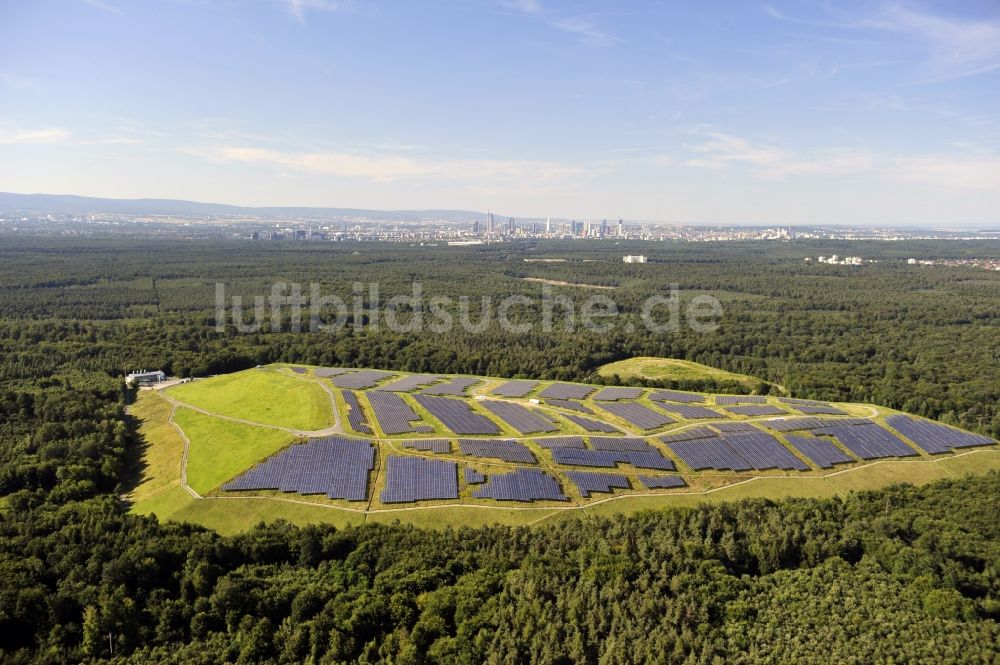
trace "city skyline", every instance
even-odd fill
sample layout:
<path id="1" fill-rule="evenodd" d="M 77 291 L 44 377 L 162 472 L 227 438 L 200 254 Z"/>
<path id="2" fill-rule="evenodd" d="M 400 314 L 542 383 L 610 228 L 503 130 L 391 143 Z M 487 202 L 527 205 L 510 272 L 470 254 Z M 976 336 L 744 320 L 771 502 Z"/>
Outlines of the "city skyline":
<path id="1" fill-rule="evenodd" d="M 764 224 L 843 223 L 963 225 L 995 223 L 1000 209 L 1000 11 L 991 3 L 838 3 L 818 9 L 807 3 L 743 3 L 702 8 L 633 3 L 610 10 L 600 3 L 521 0 L 458 0 L 433 4 L 311 0 L 149 2 L 63 0 L 9 5 L 0 10 L 0 174 L 5 190 L 129 198 L 175 198 L 249 205 L 327 206 L 381 209 L 482 208 L 484 200 L 506 215 Z"/>

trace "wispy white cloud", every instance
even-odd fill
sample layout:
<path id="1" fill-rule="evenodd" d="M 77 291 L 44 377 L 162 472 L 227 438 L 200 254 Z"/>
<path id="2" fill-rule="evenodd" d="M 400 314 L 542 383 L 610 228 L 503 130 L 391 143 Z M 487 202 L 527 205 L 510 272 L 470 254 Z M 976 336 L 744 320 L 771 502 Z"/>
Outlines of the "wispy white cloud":
<path id="1" fill-rule="evenodd" d="M 680 163 L 687 166 L 717 170 L 742 169 L 752 176 L 768 179 L 781 180 L 804 176 L 847 176 L 860 175 L 946 188 L 1000 191 L 1000 155 L 974 151 L 960 151 L 952 153 L 916 155 L 882 154 L 862 149 L 838 148 L 807 151 L 793 150 L 716 131 L 698 131 L 703 141 L 686 146 L 692 156 Z"/>
<path id="2" fill-rule="evenodd" d="M 366 154 L 342 151 L 310 151 L 298 152 L 248 146 L 212 146 L 188 151 L 217 162 L 240 163 L 272 167 L 303 174 L 361 179 L 379 183 L 386 183 L 409 179 L 442 179 L 461 182 L 505 182 L 513 180 L 528 182 L 555 182 L 586 174 L 588 170 L 581 166 L 538 160 L 451 159 L 420 158 L 409 155 L 385 154 Z"/>
<path id="3" fill-rule="evenodd" d="M 102 0 L 84 0 L 85 3 L 97 9 L 106 13 L 118 16 L 123 15 L 123 11 L 118 7 Z"/>
<path id="4" fill-rule="evenodd" d="M 599 47 L 606 47 L 615 45 L 620 39 L 599 29 L 590 20 L 580 17 L 556 20 L 551 24 L 554 28 L 576 36 L 580 42 L 588 46 Z"/>
<path id="5" fill-rule="evenodd" d="M 25 129 L 5 128 L 0 128 L 0 144 L 58 143 L 69 138 L 70 134 L 66 129 L 59 128 Z"/>
<path id="6" fill-rule="evenodd" d="M 354 5 L 353 0 L 278 0 L 286 9 L 293 16 L 300 21 L 304 21 L 308 11 L 319 11 L 326 12 L 337 11 L 351 8 Z"/>

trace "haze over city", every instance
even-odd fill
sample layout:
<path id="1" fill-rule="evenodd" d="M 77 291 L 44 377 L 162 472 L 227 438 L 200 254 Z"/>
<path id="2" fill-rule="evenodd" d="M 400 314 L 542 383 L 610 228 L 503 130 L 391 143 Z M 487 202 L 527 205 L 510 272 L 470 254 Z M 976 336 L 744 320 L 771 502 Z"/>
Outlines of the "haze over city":
<path id="1" fill-rule="evenodd" d="M 914 3 L 735 3 L 725 8 L 645 3 L 461 0 L 425 4 L 330 0 L 151 2 L 65 0 L 9 4 L 0 10 L 0 178 L 6 191 L 133 198 L 162 197 L 251 205 L 339 206 L 381 209 L 495 209 L 511 215 L 755 224 L 842 223 L 990 225 L 1000 209 L 1000 10 L 994 2 Z"/>

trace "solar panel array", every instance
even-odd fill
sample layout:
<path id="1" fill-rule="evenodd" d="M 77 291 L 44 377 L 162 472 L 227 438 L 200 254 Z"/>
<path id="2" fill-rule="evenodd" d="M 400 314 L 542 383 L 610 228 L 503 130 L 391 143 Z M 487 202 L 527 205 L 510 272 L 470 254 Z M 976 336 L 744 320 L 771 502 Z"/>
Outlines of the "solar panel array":
<path id="1" fill-rule="evenodd" d="M 722 405 L 745 404 L 749 404 L 764 403 L 766 400 L 764 396 L 758 395 L 720 395 L 715 397 L 716 404 Z"/>
<path id="2" fill-rule="evenodd" d="M 615 401 L 623 399 L 637 399 L 642 393 L 644 389 L 632 387 L 605 387 L 591 398 L 599 401 Z"/>
<path id="3" fill-rule="evenodd" d="M 632 489 L 627 477 L 621 474 L 579 471 L 567 471 L 566 475 L 577 487 L 582 497 L 587 498 L 594 492 L 608 493 L 613 491 L 613 488 L 626 489 Z"/>
<path id="4" fill-rule="evenodd" d="M 863 459 L 873 459 L 889 457 L 900 457 L 917 456 L 916 452 L 894 434 L 874 423 L 870 422 L 864 425 L 846 426 L 842 425 L 830 426 L 814 430 L 814 434 L 832 435 L 854 454 Z"/>
<path id="5" fill-rule="evenodd" d="M 413 374 L 401 378 L 395 381 L 390 382 L 379 387 L 378 390 L 396 392 L 410 392 L 420 387 L 425 386 L 441 379 L 442 377 L 436 375 L 424 374 Z"/>
<path id="6" fill-rule="evenodd" d="M 725 418 L 725 415 L 706 407 L 692 404 L 679 404 L 661 403 L 660 407 L 685 419 L 720 418 Z"/>
<path id="7" fill-rule="evenodd" d="M 630 402 L 610 402 L 601 404 L 602 409 L 643 430 L 649 430 L 658 428 L 677 421 L 670 417 L 641 404 Z"/>
<path id="8" fill-rule="evenodd" d="M 760 416 L 785 414 L 787 411 L 775 405 L 763 404 L 752 404 L 750 405 L 739 405 L 726 407 L 726 410 L 734 414 L 748 416 Z"/>
<path id="9" fill-rule="evenodd" d="M 814 405 L 797 404 L 792 406 L 801 413 L 810 414 L 835 415 L 848 415 L 847 412 L 831 405 L 822 405 L 820 404 Z"/>
<path id="10" fill-rule="evenodd" d="M 532 391 L 539 383 L 538 381 L 524 380 L 511 380 L 493 389 L 492 393 L 500 396 L 516 398 L 522 397 Z"/>
<path id="11" fill-rule="evenodd" d="M 494 458 L 509 462 L 536 464 L 537 460 L 534 454 L 523 444 L 514 440 L 498 439 L 459 439 L 460 448 L 464 455 L 485 458 Z"/>
<path id="12" fill-rule="evenodd" d="M 385 434 L 389 435 L 429 430 L 428 427 L 420 428 L 411 426 L 410 422 L 420 420 L 419 416 L 410 405 L 405 402 L 402 397 L 392 392 L 376 391 L 367 391 L 366 395 L 372 407 L 379 425 Z"/>
<path id="13" fill-rule="evenodd" d="M 529 502 L 539 500 L 568 501 L 568 497 L 563 494 L 557 481 L 551 476 L 536 469 L 520 468 L 507 473 L 490 475 L 489 483 L 473 492 L 474 498 L 486 498 L 504 501 L 512 501 Z"/>
<path id="14" fill-rule="evenodd" d="M 341 394 L 345 402 L 348 406 L 347 417 L 350 428 L 355 431 L 368 434 L 372 434 L 372 430 L 362 409 L 356 394 L 348 390 L 342 390 Z"/>
<path id="15" fill-rule="evenodd" d="M 584 448 L 586 447 L 582 436 L 565 436 L 561 437 L 548 437 L 535 439 L 535 442 L 540 446 L 547 449 L 560 448 Z"/>
<path id="16" fill-rule="evenodd" d="M 481 401 L 481 405 L 518 432 L 522 434 L 557 431 L 558 427 L 546 417 L 518 403 L 493 400 Z"/>
<path id="17" fill-rule="evenodd" d="M 787 397 L 778 397 L 778 402 L 791 405 L 801 405 L 824 406 L 829 406 L 829 403 L 815 400 Z"/>
<path id="18" fill-rule="evenodd" d="M 442 397 L 420 394 L 415 394 L 414 399 L 453 432 L 460 434 L 499 434 L 501 430 L 496 424 L 484 416 L 471 410 L 470 406 L 464 401 Z"/>
<path id="19" fill-rule="evenodd" d="M 290 368 L 294 373 L 299 374 L 306 374 L 308 370 L 306 369 L 308 368 L 294 366 Z"/>
<path id="20" fill-rule="evenodd" d="M 591 432 L 618 433 L 620 430 L 609 424 L 589 418 L 572 414 L 565 414 L 564 417 L 585 430 Z"/>
<path id="21" fill-rule="evenodd" d="M 863 418 L 835 419 L 826 419 L 815 417 L 802 417 L 800 418 L 785 418 L 763 421 L 760 423 L 773 430 L 783 432 L 814 429 L 829 425 L 848 426 L 870 424 L 870 420 Z"/>
<path id="22" fill-rule="evenodd" d="M 638 478 L 648 489 L 667 489 L 687 486 L 685 482 L 680 476 L 659 476 L 639 475 Z"/>
<path id="23" fill-rule="evenodd" d="M 486 478 L 483 474 L 476 470 L 468 467 L 464 468 L 464 479 L 467 484 L 477 484 L 485 482 Z"/>
<path id="24" fill-rule="evenodd" d="M 672 440 L 668 442 L 672 450 L 694 470 L 710 468 L 742 471 L 751 469 L 762 470 L 778 468 L 788 470 L 807 470 L 808 466 L 796 457 L 775 438 L 767 433 L 752 428 L 748 430 L 725 431 L 714 437 L 704 437 L 682 441 Z"/>
<path id="25" fill-rule="evenodd" d="M 426 439 L 428 440 L 409 441 L 403 442 L 403 447 L 409 449 L 427 452 L 440 453 L 451 453 L 451 447 L 450 441 L 446 439 Z"/>
<path id="26" fill-rule="evenodd" d="M 447 381 L 427 387 L 420 391 L 425 394 L 436 395 L 445 395 L 460 396 L 467 395 L 470 388 L 482 380 L 474 377 L 454 377 Z"/>
<path id="27" fill-rule="evenodd" d="M 315 376 L 319 378 L 325 378 L 337 376 L 357 371 L 351 368 L 317 368 L 314 372 Z"/>
<path id="28" fill-rule="evenodd" d="M 960 430 L 927 420 L 903 415 L 892 415 L 886 419 L 888 424 L 929 453 L 934 454 L 948 451 L 952 449 L 988 445 L 995 445 L 996 442 L 988 437 Z"/>
<path id="29" fill-rule="evenodd" d="M 629 451 L 646 452 L 654 452 L 657 450 L 651 446 L 643 439 L 639 437 L 620 437 L 598 436 L 589 436 L 590 443 L 593 448 L 597 450 Z"/>
<path id="30" fill-rule="evenodd" d="M 225 491 L 276 490 L 306 494 L 324 494 L 331 499 L 345 499 L 351 501 L 366 501 L 369 472 L 374 468 L 375 450 L 369 441 L 336 436 L 311 440 L 303 444 L 293 445 L 255 466 L 222 487 Z"/>
<path id="31" fill-rule="evenodd" d="M 786 438 L 788 442 L 817 465 L 822 468 L 829 468 L 836 464 L 849 463 L 855 461 L 834 445 L 829 439 L 802 435 L 788 434 Z"/>
<path id="32" fill-rule="evenodd" d="M 596 389 L 592 386 L 576 384 L 558 383 L 554 383 L 538 394 L 543 398 L 566 399 L 583 399 Z"/>
<path id="33" fill-rule="evenodd" d="M 668 390 L 653 391 L 650 395 L 650 399 L 654 401 L 666 401 L 686 403 L 699 403 L 704 402 L 704 395 L 694 394 Z"/>
<path id="34" fill-rule="evenodd" d="M 681 432 L 662 435 L 658 437 L 661 442 L 668 443 L 718 437 L 718 431 L 706 427 L 689 428 Z"/>
<path id="35" fill-rule="evenodd" d="M 336 376 L 332 379 L 332 383 L 339 388 L 348 388 L 358 390 L 368 389 L 376 385 L 381 381 L 394 374 L 391 372 L 376 370 L 362 370 L 358 371 Z"/>
<path id="36" fill-rule="evenodd" d="M 552 449 L 553 460 L 558 463 L 568 465 L 613 468 L 620 463 L 627 463 L 638 468 L 665 470 L 675 470 L 675 465 L 671 460 L 664 458 L 658 450 L 642 442 L 643 448 L 616 447 L 608 446 L 603 448 L 585 449 L 570 447 L 561 447 Z"/>
<path id="37" fill-rule="evenodd" d="M 390 455 L 387 459 L 385 486 L 379 497 L 383 503 L 406 503 L 424 500 L 458 499 L 457 466 L 455 462 L 436 460 L 419 457 Z"/>
<path id="38" fill-rule="evenodd" d="M 723 433 L 730 432 L 755 432 L 759 430 L 750 423 L 742 422 L 727 423 L 714 423 L 709 426 Z"/>
<path id="39" fill-rule="evenodd" d="M 593 410 L 583 404 L 569 400 L 551 399 L 546 399 L 545 403 L 552 406 L 565 409 L 593 415 L 594 414 Z"/>

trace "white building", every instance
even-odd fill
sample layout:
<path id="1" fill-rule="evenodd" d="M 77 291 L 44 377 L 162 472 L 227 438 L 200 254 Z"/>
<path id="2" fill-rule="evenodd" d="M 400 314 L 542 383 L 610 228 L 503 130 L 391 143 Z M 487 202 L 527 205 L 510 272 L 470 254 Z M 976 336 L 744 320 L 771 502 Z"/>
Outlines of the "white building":
<path id="1" fill-rule="evenodd" d="M 127 374 L 125 378 L 126 383 L 130 385 L 145 384 L 163 382 L 166 378 L 164 371 L 141 371 Z"/>
<path id="2" fill-rule="evenodd" d="M 623 257 L 623 263 L 634 264 L 643 264 L 647 263 L 647 257 L 643 255 L 627 255 Z"/>

